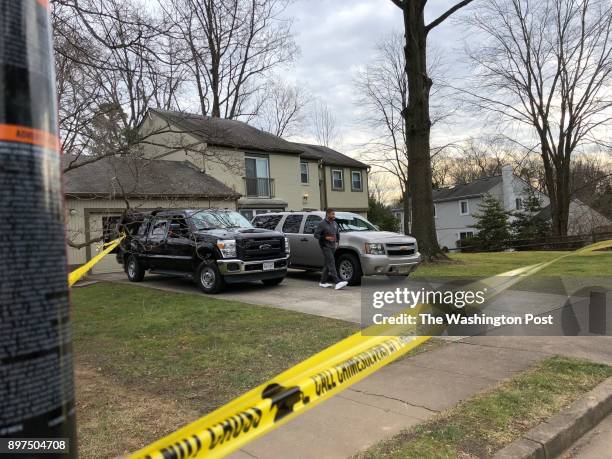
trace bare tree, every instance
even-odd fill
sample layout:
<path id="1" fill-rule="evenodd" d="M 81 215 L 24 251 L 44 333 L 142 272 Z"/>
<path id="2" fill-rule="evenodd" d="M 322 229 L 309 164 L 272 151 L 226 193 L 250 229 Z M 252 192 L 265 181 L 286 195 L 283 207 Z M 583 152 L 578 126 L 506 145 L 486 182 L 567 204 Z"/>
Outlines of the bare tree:
<path id="1" fill-rule="evenodd" d="M 253 121 L 253 124 L 265 131 L 281 137 L 287 137 L 296 133 L 303 125 L 305 121 L 305 109 L 307 105 L 307 97 L 300 87 L 286 83 L 278 79 L 273 79 L 267 83 L 265 92 L 262 95 L 263 99 L 259 105 L 259 109 L 257 114 Z"/>
<path id="2" fill-rule="evenodd" d="M 409 164 L 408 172 L 412 204 L 413 233 L 418 240 L 420 251 L 428 258 L 444 257 L 438 245 L 434 221 L 432 191 L 432 176 L 430 152 L 430 134 L 432 122 L 430 116 L 430 94 L 433 81 L 428 75 L 427 58 L 427 39 L 430 32 L 461 8 L 469 4 L 473 0 L 464 0 L 459 2 L 428 24 L 425 23 L 424 12 L 427 0 L 391 0 L 403 13 L 405 36 L 405 70 L 408 83 L 408 103 L 402 114 L 405 120 L 406 142 Z"/>
<path id="3" fill-rule="evenodd" d="M 404 207 L 404 229 L 409 230 L 410 210 L 408 164 L 409 160 L 406 145 L 406 126 L 402 114 L 408 104 L 408 81 L 405 70 L 405 56 L 403 50 L 404 39 L 400 33 L 392 33 L 380 41 L 376 46 L 376 59 L 356 76 L 356 86 L 360 94 L 360 103 L 365 114 L 364 123 L 377 132 L 377 136 L 369 141 L 366 146 L 368 161 L 395 177 L 399 185 Z M 450 111 L 442 106 L 433 107 L 432 125 L 443 120 Z M 443 148 L 433 148 L 431 153 L 432 161 L 443 152 Z M 439 67 L 439 62 L 435 60 L 431 67 Z"/>
<path id="4" fill-rule="evenodd" d="M 612 4 L 607 0 L 483 0 L 476 9 L 476 15 L 466 20 L 484 39 L 483 46 L 467 52 L 478 67 L 478 92 L 465 88 L 475 106 L 486 109 L 508 121 L 527 128 L 525 133 L 536 139 L 543 163 L 546 187 L 551 203 L 553 234 L 567 235 L 571 184 L 570 175 L 571 159 L 574 152 L 586 144 L 599 142 L 600 129 L 611 122 L 610 76 L 612 69 L 612 36 Z"/>
<path id="5" fill-rule="evenodd" d="M 318 144 L 329 147 L 339 141 L 339 132 L 336 118 L 329 106 L 325 103 L 319 101 L 315 103 L 312 112 L 312 132 Z"/>
<path id="6" fill-rule="evenodd" d="M 164 33 L 164 24 L 142 13 L 143 9 L 136 4 L 110 0 L 105 2 L 56 0 L 53 5 L 57 83 L 60 106 L 60 133 L 63 150 L 72 160 L 64 166 L 68 170 L 112 155 L 133 153 L 141 144 L 146 143 L 139 130 L 150 107 L 177 108 L 176 94 L 184 78 L 177 62 L 173 61 L 172 43 L 168 42 Z"/>
<path id="7" fill-rule="evenodd" d="M 257 112 L 257 104 L 251 105 L 264 88 L 269 72 L 275 68 L 292 60 L 297 50 L 291 34 L 290 22 L 281 17 L 289 0 L 172 0 L 171 5 L 160 3 L 169 21 L 174 23 L 173 34 L 183 45 L 183 57 L 198 95 L 200 114 L 231 119 L 254 116 Z"/>

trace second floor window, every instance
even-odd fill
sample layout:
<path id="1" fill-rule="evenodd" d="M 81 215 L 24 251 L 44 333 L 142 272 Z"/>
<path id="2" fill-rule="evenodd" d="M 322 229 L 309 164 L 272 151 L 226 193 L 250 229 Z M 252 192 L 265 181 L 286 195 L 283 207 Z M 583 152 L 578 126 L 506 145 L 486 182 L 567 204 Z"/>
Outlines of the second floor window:
<path id="1" fill-rule="evenodd" d="M 300 182 L 303 184 L 307 184 L 309 181 L 309 177 L 308 162 L 300 162 Z"/>
<path id="2" fill-rule="evenodd" d="M 351 185 L 352 191 L 363 191 L 362 176 L 362 175 L 361 171 L 351 171 Z"/>
<path id="3" fill-rule="evenodd" d="M 332 189 L 335 190 L 343 190 L 344 188 L 343 175 L 343 171 L 340 169 L 334 169 L 331 171 L 332 175 Z"/>
<path id="4" fill-rule="evenodd" d="M 245 156 L 245 172 L 246 192 L 247 196 L 256 197 L 271 197 L 271 186 L 269 174 L 269 159 L 264 156 Z"/>
<path id="5" fill-rule="evenodd" d="M 468 215 L 469 213 L 469 207 L 467 199 L 459 202 L 460 208 L 460 215 Z"/>

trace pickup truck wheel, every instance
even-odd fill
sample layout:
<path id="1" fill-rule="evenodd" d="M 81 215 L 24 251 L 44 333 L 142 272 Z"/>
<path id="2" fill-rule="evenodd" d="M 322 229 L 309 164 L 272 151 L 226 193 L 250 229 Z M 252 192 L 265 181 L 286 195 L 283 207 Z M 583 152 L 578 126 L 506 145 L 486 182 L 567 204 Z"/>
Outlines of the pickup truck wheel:
<path id="1" fill-rule="evenodd" d="M 336 259 L 337 273 L 341 280 L 348 282 L 349 285 L 360 285 L 361 283 L 362 272 L 359 260 L 354 254 L 348 253 L 343 253 Z"/>
<path id="2" fill-rule="evenodd" d="M 196 282 L 200 288 L 204 293 L 213 294 L 218 293 L 223 290 L 225 284 L 223 279 L 215 262 L 205 262 L 200 265 L 196 272 Z"/>
<path id="3" fill-rule="evenodd" d="M 126 266 L 126 273 L 129 281 L 134 282 L 140 282 L 144 279 L 145 271 L 141 264 L 138 260 L 136 256 L 131 255 L 128 259 Z"/>

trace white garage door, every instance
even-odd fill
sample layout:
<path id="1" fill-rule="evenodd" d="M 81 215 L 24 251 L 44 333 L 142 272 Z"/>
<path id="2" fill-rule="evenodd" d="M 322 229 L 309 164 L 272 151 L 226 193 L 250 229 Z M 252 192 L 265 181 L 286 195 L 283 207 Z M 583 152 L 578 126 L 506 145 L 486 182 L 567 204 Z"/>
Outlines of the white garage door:
<path id="1" fill-rule="evenodd" d="M 93 267 L 92 272 L 94 274 L 108 273 L 123 272 L 123 268 L 116 260 L 115 253 L 109 253 Z M 115 214 L 105 213 L 103 214 L 90 214 L 90 227 L 89 229 L 91 238 L 95 238 L 102 235 L 104 223 L 108 217 L 117 217 L 121 214 Z M 91 245 L 91 256 L 94 257 L 102 248 L 102 242 Z"/>

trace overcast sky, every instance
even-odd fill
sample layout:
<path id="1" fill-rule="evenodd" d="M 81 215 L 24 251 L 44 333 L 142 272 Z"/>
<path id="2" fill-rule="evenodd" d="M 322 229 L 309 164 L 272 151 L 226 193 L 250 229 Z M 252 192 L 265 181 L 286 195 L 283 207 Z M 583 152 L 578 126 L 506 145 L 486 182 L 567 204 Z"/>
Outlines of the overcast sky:
<path id="1" fill-rule="evenodd" d="M 305 87 L 312 96 L 326 102 L 337 117 L 342 136 L 342 143 L 338 146 L 346 153 L 357 156 L 358 146 L 368 141 L 373 135 L 362 122 L 354 81 L 356 71 L 373 61 L 376 43 L 394 31 L 403 32 L 402 13 L 390 0 L 297 0 L 285 14 L 293 19 L 293 29 L 300 53 L 293 65 L 284 76 Z M 454 21 L 449 20 L 430 33 L 430 41 L 442 60 L 448 76 L 455 79 L 465 71 L 465 65 L 461 60 L 464 38 L 463 29 Z M 466 123 L 455 119 L 451 127 L 446 127 L 443 132 L 434 132 L 433 144 L 443 144 L 450 140 L 459 140 L 472 135 L 478 135 L 478 130 Z M 427 22 L 437 17 L 456 2 L 453 0 L 433 0 L 428 2 L 426 13 Z M 300 140 L 314 140 L 305 136 Z"/>

